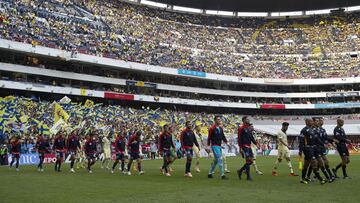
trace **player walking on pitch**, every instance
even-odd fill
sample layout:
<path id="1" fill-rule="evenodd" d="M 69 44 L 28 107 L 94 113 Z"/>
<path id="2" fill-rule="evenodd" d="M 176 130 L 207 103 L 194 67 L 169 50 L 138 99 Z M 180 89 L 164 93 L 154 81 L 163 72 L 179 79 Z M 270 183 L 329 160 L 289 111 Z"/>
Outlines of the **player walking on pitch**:
<path id="1" fill-rule="evenodd" d="M 277 169 L 283 158 L 285 158 L 287 162 L 287 164 L 290 170 L 289 176 L 299 176 L 294 173 L 294 172 L 290 158 L 290 151 L 288 146 L 287 135 L 286 133 L 288 129 L 289 123 L 286 122 L 282 123 L 282 127 L 280 131 L 277 133 L 278 149 L 278 157 L 275 163 L 272 173 L 273 176 L 278 176 Z"/>
<path id="2" fill-rule="evenodd" d="M 193 149 L 194 145 L 199 148 L 199 145 L 196 138 L 191 125 L 190 121 L 186 121 L 186 127 L 182 132 L 180 136 L 181 146 L 184 151 L 185 149 L 186 156 L 187 162 L 186 160 L 185 175 L 187 177 L 192 177 L 191 170 L 191 164 L 193 156 Z"/>
<path id="3" fill-rule="evenodd" d="M 299 154 L 300 158 L 304 153 L 304 166 L 302 170 L 302 178 L 300 182 L 304 184 L 308 184 L 309 179 L 308 181 L 306 178 L 307 171 L 309 166 L 311 165 L 314 173 L 316 177 L 320 182 L 321 184 L 325 184 L 326 182 L 320 175 L 318 169 L 318 165 L 316 157 L 315 146 L 315 138 L 316 140 L 314 129 L 313 130 L 314 123 L 312 119 L 308 118 L 305 121 L 306 125 L 301 131 L 299 138 Z"/>
<path id="4" fill-rule="evenodd" d="M 208 137 L 208 146 L 211 146 L 212 151 L 214 155 L 214 160 L 212 164 L 211 165 L 210 170 L 208 176 L 208 178 L 213 178 L 213 176 L 216 166 L 219 165 L 220 170 L 221 174 L 221 178 L 224 180 L 228 180 L 228 179 L 225 175 L 225 171 L 222 158 L 222 150 L 221 145 L 224 141 L 227 145 L 227 140 L 224 134 L 223 130 L 222 126 L 221 128 L 222 122 L 220 116 L 215 116 L 215 123 L 210 127 Z"/>
<path id="5" fill-rule="evenodd" d="M 237 171 L 239 179 L 242 179 L 242 174 L 245 170 L 247 176 L 247 180 L 250 181 L 252 180 L 250 173 L 250 165 L 252 165 L 253 161 L 253 152 L 251 148 L 252 143 L 256 145 L 257 144 L 254 138 L 253 134 L 252 129 L 250 126 L 250 122 L 247 116 L 244 116 L 242 119 L 243 124 L 238 129 L 238 142 L 241 155 L 245 158 L 245 163 L 242 168 L 241 168 Z"/>
<path id="6" fill-rule="evenodd" d="M 338 152 L 341 157 L 342 162 L 333 169 L 333 174 L 334 172 L 335 177 L 337 177 L 337 170 L 340 168 L 342 168 L 343 176 L 344 179 L 348 179 L 350 178 L 347 173 L 346 168 L 348 163 L 349 164 L 350 163 L 349 154 L 349 152 L 346 145 L 347 143 L 349 144 L 351 143 L 349 139 L 347 139 L 345 132 L 343 128 L 344 122 L 344 120 L 340 119 L 337 120 L 337 125 L 334 130 L 334 140 L 336 143 Z"/>

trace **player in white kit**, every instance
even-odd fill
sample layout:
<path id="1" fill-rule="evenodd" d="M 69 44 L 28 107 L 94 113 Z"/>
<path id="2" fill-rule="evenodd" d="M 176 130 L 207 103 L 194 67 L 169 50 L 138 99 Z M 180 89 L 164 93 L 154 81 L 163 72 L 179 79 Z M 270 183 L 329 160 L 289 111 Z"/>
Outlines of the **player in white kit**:
<path id="1" fill-rule="evenodd" d="M 294 173 L 292 165 L 290 159 L 290 151 L 288 147 L 288 144 L 286 132 L 288 128 L 289 124 L 290 123 L 285 122 L 283 123 L 282 124 L 282 130 L 277 133 L 278 145 L 278 157 L 275 163 L 272 173 L 273 176 L 278 176 L 277 170 L 279 163 L 281 163 L 283 158 L 285 158 L 287 162 L 287 164 L 290 170 L 290 172 L 289 176 L 299 176 Z"/>

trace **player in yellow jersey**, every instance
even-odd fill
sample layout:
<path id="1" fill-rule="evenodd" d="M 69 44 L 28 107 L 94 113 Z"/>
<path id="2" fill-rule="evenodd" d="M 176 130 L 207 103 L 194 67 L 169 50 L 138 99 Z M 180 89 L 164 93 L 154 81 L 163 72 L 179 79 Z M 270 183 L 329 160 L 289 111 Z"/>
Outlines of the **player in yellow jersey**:
<path id="1" fill-rule="evenodd" d="M 256 162 L 257 152 L 258 147 L 257 144 L 251 143 L 251 149 L 253 153 L 253 164 L 252 164 L 255 170 L 256 174 L 261 175 L 263 175 L 263 173 L 259 170 Z M 253 124 L 250 124 L 251 129 L 252 127 L 253 132 L 253 136 L 256 142 L 259 143 L 260 138 L 261 138 L 258 133 L 258 132 L 255 131 L 253 127 Z"/>
<path id="2" fill-rule="evenodd" d="M 288 129 L 289 123 L 285 122 L 283 123 L 282 124 L 282 130 L 277 133 L 278 147 L 278 157 L 275 163 L 272 173 L 273 176 L 278 176 L 277 170 L 279 163 L 281 163 L 283 158 L 285 158 L 287 162 L 287 164 L 290 170 L 290 172 L 289 176 L 299 176 L 294 173 L 290 158 L 290 151 L 288 147 L 288 144 L 286 132 Z"/>
<path id="3" fill-rule="evenodd" d="M 111 139 L 105 136 L 102 138 L 102 142 L 103 146 L 102 145 L 103 151 L 103 160 L 101 164 L 101 168 L 103 168 L 110 169 L 109 165 L 111 161 Z"/>

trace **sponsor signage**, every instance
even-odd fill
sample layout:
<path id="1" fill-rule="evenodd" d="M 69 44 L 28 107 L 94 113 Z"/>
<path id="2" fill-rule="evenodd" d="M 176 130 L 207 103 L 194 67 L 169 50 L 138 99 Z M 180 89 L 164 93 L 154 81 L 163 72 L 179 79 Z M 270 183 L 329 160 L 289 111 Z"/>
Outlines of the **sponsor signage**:
<path id="1" fill-rule="evenodd" d="M 352 103 L 336 103 L 320 104 L 314 104 L 315 108 L 319 109 L 330 108 L 359 108 L 360 106 L 360 102 L 356 102 Z"/>
<path id="2" fill-rule="evenodd" d="M 128 86 L 132 86 L 143 87 L 156 88 L 157 86 L 156 84 L 147 82 L 137 81 L 126 81 L 126 85 Z"/>
<path id="3" fill-rule="evenodd" d="M 355 97 L 359 96 L 359 92 L 332 92 L 330 93 L 326 93 L 326 96 L 329 97 Z"/>
<path id="4" fill-rule="evenodd" d="M 285 104 L 263 104 L 259 106 L 261 107 L 259 108 L 264 109 L 285 109 Z"/>
<path id="5" fill-rule="evenodd" d="M 116 93 L 108 92 L 104 92 L 104 98 L 110 99 L 125 100 L 134 100 L 134 95 L 130 94 L 124 94 Z"/>
<path id="6" fill-rule="evenodd" d="M 195 71 L 182 69 L 178 69 L 178 74 L 182 75 L 186 75 L 200 77 L 206 77 L 206 73 L 204 72 Z"/>

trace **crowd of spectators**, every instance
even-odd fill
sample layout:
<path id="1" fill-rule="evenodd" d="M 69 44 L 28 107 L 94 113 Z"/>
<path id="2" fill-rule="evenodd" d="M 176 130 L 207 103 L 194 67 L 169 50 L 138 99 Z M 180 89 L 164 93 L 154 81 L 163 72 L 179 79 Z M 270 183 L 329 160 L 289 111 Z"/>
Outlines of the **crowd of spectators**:
<path id="1" fill-rule="evenodd" d="M 44 46 L 117 59 L 155 65 L 243 77 L 266 78 L 306 78 L 351 77 L 358 76 L 360 69 L 358 57 L 351 57 L 350 53 L 359 50 L 359 26 L 360 14 L 352 13 L 341 16 L 317 16 L 304 19 L 293 19 L 281 20 L 254 18 L 225 18 L 175 13 L 112 0 L 97 1 L 91 0 L 78 0 L 72 1 L 64 0 L 36 1 L 24 0 L 0 0 L 0 38 L 18 41 Z"/>

